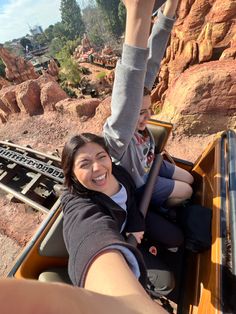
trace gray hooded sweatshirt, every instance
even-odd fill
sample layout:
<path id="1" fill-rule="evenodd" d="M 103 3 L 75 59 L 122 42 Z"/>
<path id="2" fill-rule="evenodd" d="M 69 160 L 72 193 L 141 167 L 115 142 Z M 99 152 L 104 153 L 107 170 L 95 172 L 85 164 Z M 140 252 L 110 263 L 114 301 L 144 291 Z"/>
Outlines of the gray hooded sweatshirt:
<path id="1" fill-rule="evenodd" d="M 109 149 L 110 154 L 114 162 L 124 167 L 130 173 L 134 180 L 137 187 L 142 186 L 145 182 L 144 176 L 146 172 L 143 165 L 144 156 L 142 145 L 137 145 L 135 134 L 136 127 L 142 104 L 144 86 L 151 90 L 160 67 L 160 63 L 164 55 L 167 43 L 174 23 L 174 19 L 169 18 L 163 15 L 160 9 L 157 22 L 154 25 L 148 43 L 148 49 L 133 47 L 124 44 L 122 58 L 117 63 L 111 103 L 111 115 L 107 120 L 104 126 L 103 131 L 104 137 Z M 153 145 L 154 140 L 150 133 L 150 144 Z"/>

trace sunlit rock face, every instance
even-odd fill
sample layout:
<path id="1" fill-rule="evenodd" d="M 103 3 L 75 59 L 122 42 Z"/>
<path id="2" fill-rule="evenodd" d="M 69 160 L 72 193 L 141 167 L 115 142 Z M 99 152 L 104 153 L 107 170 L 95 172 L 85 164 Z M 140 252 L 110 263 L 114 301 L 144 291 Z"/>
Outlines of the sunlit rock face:
<path id="1" fill-rule="evenodd" d="M 56 81 L 50 81 L 42 86 L 41 88 L 40 97 L 41 104 L 44 110 L 44 111 L 47 110 L 51 111 L 56 109 L 55 108 L 56 103 L 64 99 L 68 98 L 68 96 L 65 92 Z"/>
<path id="2" fill-rule="evenodd" d="M 174 124 L 174 129 L 189 135 L 207 133 L 214 133 L 229 128 L 236 128 L 236 75 L 235 60 L 225 60 L 223 61 L 213 61 L 194 66 L 183 72 L 173 83 L 167 91 L 163 109 L 158 115 L 158 119 L 166 120 Z"/>
<path id="3" fill-rule="evenodd" d="M 100 100 L 100 99 L 93 98 L 87 99 L 76 99 L 69 98 L 60 101 L 55 105 L 55 109 L 63 114 L 68 114 L 83 120 L 83 121 L 87 120 L 91 118 L 95 115 L 96 109 L 99 105 L 101 101 Z"/>
<path id="4" fill-rule="evenodd" d="M 221 128 L 228 126 L 235 127 L 234 119 L 236 109 L 235 106 L 236 101 L 235 88 L 236 80 L 235 76 L 236 68 L 236 4 L 235 0 L 193 0 L 189 1 L 185 0 L 181 0 L 178 11 L 178 17 L 171 35 L 171 39 L 161 66 L 157 84 L 152 93 L 152 98 L 156 112 L 161 111 L 159 117 L 178 124 L 176 126 L 185 124 L 188 116 L 198 116 L 205 121 L 204 114 L 213 114 L 217 121 L 217 115 L 228 116 L 227 122 L 222 122 Z M 194 122 L 195 127 L 189 129 L 190 121 L 188 124 L 188 132 L 201 131 L 201 128 L 197 128 L 198 123 Z"/>
<path id="5" fill-rule="evenodd" d="M 55 110 L 56 103 L 69 97 L 67 95 L 53 77 L 47 74 L 44 75 L 41 75 L 38 79 L 30 80 L 26 80 L 26 81 L 16 85 L 4 86 L 0 91 L 0 116 L 1 122 L 5 123 L 7 121 L 10 114 L 23 112 L 32 115 L 43 114 L 47 110 Z"/>
<path id="6" fill-rule="evenodd" d="M 0 90 L 5 86 L 7 86 L 11 85 L 9 81 L 8 81 L 2 77 L 0 75 Z"/>
<path id="7" fill-rule="evenodd" d="M 21 57 L 17 56 L 17 57 L 12 54 L 0 44 L 0 57 L 6 67 L 5 69 L 6 75 L 7 80 L 16 84 L 18 84 L 30 79 L 35 79 L 39 77 L 39 74 L 36 73 L 33 66 L 31 62 L 26 61 Z"/>

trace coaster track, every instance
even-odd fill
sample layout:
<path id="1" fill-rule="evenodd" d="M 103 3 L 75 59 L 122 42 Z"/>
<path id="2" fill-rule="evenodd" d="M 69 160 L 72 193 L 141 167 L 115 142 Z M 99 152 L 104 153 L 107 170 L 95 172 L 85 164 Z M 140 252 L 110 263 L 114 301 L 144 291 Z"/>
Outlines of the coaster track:
<path id="1" fill-rule="evenodd" d="M 59 193 L 62 187 L 63 181 L 63 173 L 60 166 L 60 158 L 52 155 L 44 154 L 30 148 L 17 145 L 10 142 L 0 141 L 0 189 L 13 196 L 12 200 L 26 203 L 35 209 L 43 212 L 48 213 L 51 208 L 58 204 Z"/>

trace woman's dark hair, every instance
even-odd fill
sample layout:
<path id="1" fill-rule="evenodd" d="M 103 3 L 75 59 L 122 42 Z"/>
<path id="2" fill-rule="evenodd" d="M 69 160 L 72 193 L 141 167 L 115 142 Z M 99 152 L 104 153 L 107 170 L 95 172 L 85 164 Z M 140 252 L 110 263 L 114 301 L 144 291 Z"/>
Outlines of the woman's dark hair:
<path id="1" fill-rule="evenodd" d="M 109 155 L 108 149 L 106 145 L 103 137 L 90 133 L 82 133 L 82 134 L 71 137 L 65 144 L 62 153 L 61 164 L 64 174 L 64 185 L 71 191 L 72 191 L 75 184 L 80 184 L 75 177 L 73 171 L 74 161 L 77 150 L 83 146 L 88 143 L 95 143 L 102 147 Z"/>

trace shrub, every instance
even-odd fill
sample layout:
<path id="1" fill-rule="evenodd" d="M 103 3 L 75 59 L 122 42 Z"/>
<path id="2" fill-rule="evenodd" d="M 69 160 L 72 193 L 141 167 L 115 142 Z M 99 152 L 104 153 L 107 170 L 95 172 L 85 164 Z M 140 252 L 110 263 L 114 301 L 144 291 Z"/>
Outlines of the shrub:
<path id="1" fill-rule="evenodd" d="M 104 72 L 99 72 L 96 76 L 97 79 L 102 79 L 106 77 L 106 73 L 103 71 Z"/>

